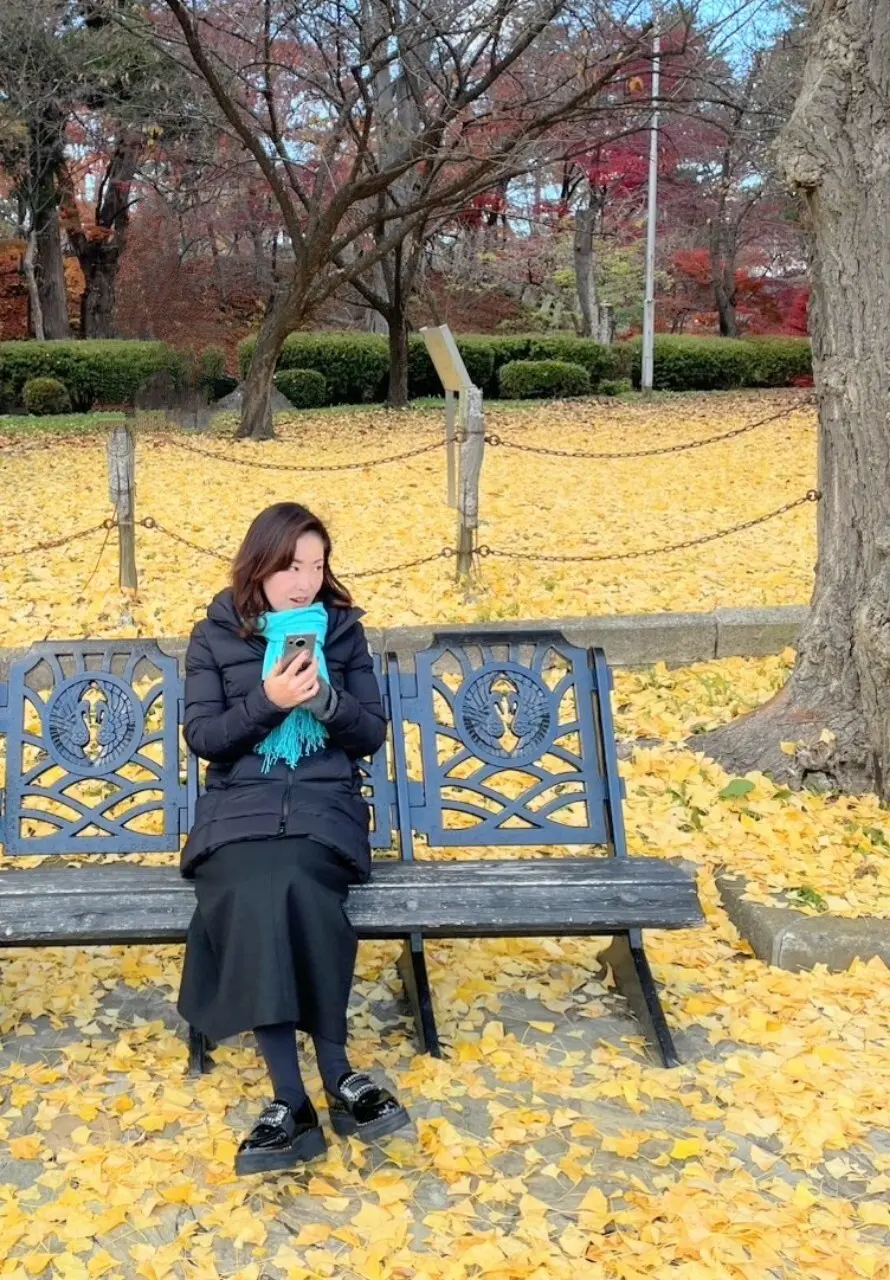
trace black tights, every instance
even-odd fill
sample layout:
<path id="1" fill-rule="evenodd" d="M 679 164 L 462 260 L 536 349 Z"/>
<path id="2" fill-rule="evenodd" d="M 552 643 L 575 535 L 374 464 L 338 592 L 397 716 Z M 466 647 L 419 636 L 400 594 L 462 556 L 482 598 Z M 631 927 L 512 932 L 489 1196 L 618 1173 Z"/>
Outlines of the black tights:
<path id="1" fill-rule="evenodd" d="M 305 1101 L 307 1096 L 300 1069 L 296 1038 L 296 1028 L 294 1023 L 279 1023 L 255 1028 L 254 1034 L 272 1080 L 275 1098 L 286 1102 L 298 1109 Z M 347 1057 L 345 1045 L 316 1036 L 313 1040 L 319 1071 L 326 1089 L 336 1095 L 339 1081 L 352 1070 Z"/>

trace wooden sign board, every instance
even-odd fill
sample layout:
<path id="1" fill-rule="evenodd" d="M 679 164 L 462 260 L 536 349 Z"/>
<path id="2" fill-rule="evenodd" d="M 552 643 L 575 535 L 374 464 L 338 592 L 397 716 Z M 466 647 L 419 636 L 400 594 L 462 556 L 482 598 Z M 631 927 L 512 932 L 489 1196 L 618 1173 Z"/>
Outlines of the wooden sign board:
<path id="1" fill-rule="evenodd" d="M 459 416 L 462 427 L 466 427 L 466 413 L 467 393 L 474 387 L 449 325 L 423 327 L 420 331 L 431 359 L 445 391 L 446 409 L 445 433 L 446 440 L 448 503 L 453 507 L 457 505 L 457 469 L 456 411 L 455 396 L 459 397 Z"/>
<path id="2" fill-rule="evenodd" d="M 459 393 L 473 385 L 459 351 L 453 335 L 447 325 L 422 327 L 420 332 L 444 389 L 453 393 Z"/>

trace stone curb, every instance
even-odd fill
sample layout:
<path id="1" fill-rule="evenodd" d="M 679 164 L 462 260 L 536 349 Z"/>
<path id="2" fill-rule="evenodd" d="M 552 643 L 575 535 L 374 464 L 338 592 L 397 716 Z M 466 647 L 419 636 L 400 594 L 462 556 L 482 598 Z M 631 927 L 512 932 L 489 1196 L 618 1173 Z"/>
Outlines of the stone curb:
<path id="1" fill-rule="evenodd" d="M 750 944 L 758 958 L 773 966 L 794 972 L 811 969 L 822 963 L 832 972 L 844 972 L 857 957 L 865 962 L 877 955 L 890 967 L 890 919 L 883 917 L 848 918 L 829 915 L 810 916 L 787 906 L 769 906 L 744 899 L 747 884 L 743 877 L 726 872 L 717 875 L 716 881 L 723 905 L 731 921 Z"/>
<path id="2" fill-rule="evenodd" d="M 773 654 L 794 643 L 809 612 L 806 605 L 743 609 L 725 608 L 706 613 L 631 614 L 560 619 L 512 620 L 460 627 L 463 632 L 511 633 L 544 629 L 560 631 L 571 642 L 583 647 L 602 646 L 611 666 L 626 667 L 647 666 L 663 660 L 670 667 L 727 656 L 764 656 Z M 369 630 L 368 637 L 376 652 L 392 651 L 404 659 L 427 647 L 435 636 L 458 628 L 444 624 Z M 0 648 L 0 679 L 6 679 L 9 665 L 28 651 L 23 648 Z M 182 659 L 187 642 L 184 638 L 157 638 L 164 652 Z"/>

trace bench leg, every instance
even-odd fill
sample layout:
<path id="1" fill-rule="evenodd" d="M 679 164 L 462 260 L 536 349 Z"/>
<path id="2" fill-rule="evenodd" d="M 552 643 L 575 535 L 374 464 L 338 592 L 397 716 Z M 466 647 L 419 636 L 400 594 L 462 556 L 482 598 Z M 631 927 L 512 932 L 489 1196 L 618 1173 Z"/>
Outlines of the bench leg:
<path id="1" fill-rule="evenodd" d="M 214 1064 L 209 1056 L 211 1049 L 215 1047 L 200 1031 L 189 1025 L 188 1032 L 189 1056 L 189 1076 L 194 1077 L 208 1073 Z"/>
<path id="2" fill-rule="evenodd" d="M 443 1056 L 438 1037 L 433 1004 L 426 966 L 422 933 L 413 933 L 404 941 L 397 965 L 414 1018 L 420 1050 L 438 1058 Z"/>
<path id="3" fill-rule="evenodd" d="M 658 1053 L 665 1067 L 679 1066 L 680 1062 L 644 949 L 641 931 L 635 928 L 613 936 L 613 942 L 599 957 L 611 966 L 620 992 L 626 998 L 645 1029 L 651 1045 Z"/>

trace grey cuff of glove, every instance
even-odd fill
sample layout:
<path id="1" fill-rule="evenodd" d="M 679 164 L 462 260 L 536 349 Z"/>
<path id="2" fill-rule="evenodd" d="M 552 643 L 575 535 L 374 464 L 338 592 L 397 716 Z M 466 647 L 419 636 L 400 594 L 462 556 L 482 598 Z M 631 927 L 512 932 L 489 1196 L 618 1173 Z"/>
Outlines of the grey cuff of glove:
<path id="1" fill-rule="evenodd" d="M 319 692 L 310 700 L 302 704 L 303 708 L 309 711 L 323 724 L 332 719 L 336 711 L 339 699 L 337 693 L 327 681 L 320 680 Z"/>

